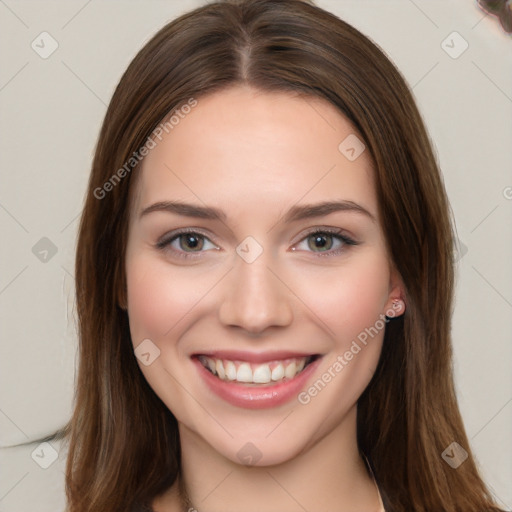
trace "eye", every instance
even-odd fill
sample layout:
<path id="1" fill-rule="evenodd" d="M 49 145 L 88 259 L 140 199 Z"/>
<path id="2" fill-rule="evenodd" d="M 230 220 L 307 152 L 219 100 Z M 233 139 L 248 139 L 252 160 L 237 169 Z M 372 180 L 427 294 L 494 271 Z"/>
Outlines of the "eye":
<path id="1" fill-rule="evenodd" d="M 343 234 L 339 231 L 332 231 L 325 229 L 321 230 L 317 230 L 310 233 L 297 244 L 292 250 L 302 250 L 308 252 L 323 253 L 333 255 L 339 254 L 339 253 L 347 249 L 345 246 L 356 245 L 359 243 L 349 237 Z"/>
<path id="2" fill-rule="evenodd" d="M 188 257 L 192 253 L 199 253 L 213 249 L 218 249 L 218 247 L 214 244 L 203 234 L 193 231 L 183 231 L 172 233 L 165 237 L 155 245 L 161 250 L 168 249 L 178 253 L 179 256 Z"/>

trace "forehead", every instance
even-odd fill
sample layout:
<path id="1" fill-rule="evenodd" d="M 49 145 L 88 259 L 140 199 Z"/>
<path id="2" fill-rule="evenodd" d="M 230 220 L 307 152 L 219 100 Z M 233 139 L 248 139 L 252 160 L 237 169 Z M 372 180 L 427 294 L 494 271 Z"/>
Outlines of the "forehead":
<path id="1" fill-rule="evenodd" d="M 134 209 L 139 210 L 150 202 L 170 200 L 197 200 L 225 209 L 229 206 L 247 209 L 252 205 L 260 208 L 290 206 L 300 201 L 313 202 L 317 200 L 340 199 L 353 200 L 364 204 L 377 215 L 371 160 L 366 150 L 352 162 L 344 152 L 346 144 L 341 142 L 357 140 L 355 130 L 334 106 L 322 99 L 285 92 L 264 92 L 247 87 L 235 87 L 199 98 L 196 105 L 170 129 L 144 159 L 139 172 Z"/>

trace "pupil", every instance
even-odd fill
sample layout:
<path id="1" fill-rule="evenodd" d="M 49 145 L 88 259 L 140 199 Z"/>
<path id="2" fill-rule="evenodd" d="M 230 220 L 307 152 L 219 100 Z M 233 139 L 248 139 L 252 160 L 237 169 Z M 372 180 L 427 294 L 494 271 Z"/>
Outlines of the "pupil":
<path id="1" fill-rule="evenodd" d="M 332 244 L 332 239 L 331 235 L 323 234 L 321 235 L 315 235 L 312 237 L 313 241 L 313 244 L 309 244 L 311 249 L 315 249 L 328 250 L 331 248 Z"/>
<path id="2" fill-rule="evenodd" d="M 201 238 L 192 234 L 185 234 L 187 235 L 182 235 L 182 242 L 184 242 L 184 245 L 186 249 L 190 249 L 194 250 L 203 248 L 202 247 Z"/>

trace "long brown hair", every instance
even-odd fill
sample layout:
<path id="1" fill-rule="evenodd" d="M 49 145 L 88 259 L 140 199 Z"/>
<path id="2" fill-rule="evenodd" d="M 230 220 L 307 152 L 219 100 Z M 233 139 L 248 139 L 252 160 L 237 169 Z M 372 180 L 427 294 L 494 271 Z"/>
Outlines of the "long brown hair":
<path id="1" fill-rule="evenodd" d="M 363 138 L 373 160 L 380 218 L 391 258 L 405 285 L 407 310 L 404 316 L 391 321 L 386 329 L 381 358 L 374 377 L 358 402 L 358 442 L 360 451 L 367 456 L 381 490 L 388 512 L 477 512 L 498 510 L 478 473 L 463 426 L 454 391 L 450 333 L 454 279 L 454 230 L 445 188 L 422 120 L 405 80 L 379 48 L 353 27 L 314 5 L 298 0 L 228 0 L 212 3 L 188 13 L 166 25 L 142 49 L 127 68 L 110 102 L 97 144 L 81 221 L 76 256 L 76 293 L 79 328 L 79 364 L 73 415 L 65 430 L 69 444 L 66 478 L 69 512 L 122 512 L 149 505 L 154 498 L 174 483 L 181 468 L 177 420 L 149 386 L 139 368 L 133 351 L 126 309 L 124 263 L 130 195 L 138 164 L 125 165 L 140 149 L 163 118 L 193 99 L 200 102 L 203 95 L 237 84 L 248 84 L 263 91 L 292 91 L 323 98 L 338 108 Z M 454 440 L 467 451 L 470 457 L 454 470 L 440 455 Z"/>

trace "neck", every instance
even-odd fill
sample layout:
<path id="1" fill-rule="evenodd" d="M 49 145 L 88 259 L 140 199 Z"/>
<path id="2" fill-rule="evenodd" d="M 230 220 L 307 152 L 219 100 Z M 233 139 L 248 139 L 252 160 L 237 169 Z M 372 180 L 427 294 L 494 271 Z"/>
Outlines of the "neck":
<path id="1" fill-rule="evenodd" d="M 354 408 L 337 428 L 322 438 L 316 439 L 300 453 L 286 461 L 269 466 L 243 466 L 221 455 L 195 433 L 180 424 L 180 434 L 182 453 L 182 473 L 180 484 L 182 491 L 182 509 L 187 512 L 191 509 L 200 512 L 224 512 L 228 511 L 247 512 L 257 509 L 270 512 L 314 510 L 319 511 L 335 509 L 340 512 L 351 512 L 355 510 L 379 511 L 379 499 L 375 484 L 368 472 L 364 461 L 358 452 L 356 437 L 356 408 Z"/>

